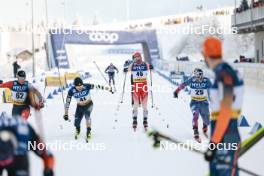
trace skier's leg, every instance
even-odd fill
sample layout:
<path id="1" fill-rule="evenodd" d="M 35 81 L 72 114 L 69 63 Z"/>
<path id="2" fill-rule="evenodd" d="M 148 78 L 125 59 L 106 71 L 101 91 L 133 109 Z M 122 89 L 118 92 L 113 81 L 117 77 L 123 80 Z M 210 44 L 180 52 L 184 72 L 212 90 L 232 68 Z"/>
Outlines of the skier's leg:
<path id="1" fill-rule="evenodd" d="M 139 96 L 137 92 L 134 92 L 133 95 L 133 103 L 134 101 L 132 114 L 133 118 L 133 128 L 136 128 L 137 126 L 137 118 L 138 114 L 139 102 Z"/>
<path id="2" fill-rule="evenodd" d="M 112 77 L 113 84 L 115 87 L 115 74 L 113 74 Z"/>
<path id="3" fill-rule="evenodd" d="M 210 122 L 210 121 L 209 117 L 210 119 L 209 105 L 207 101 L 203 102 L 201 104 L 200 114 L 203 120 L 203 132 L 206 134 L 208 130 L 208 126 Z"/>
<path id="4" fill-rule="evenodd" d="M 27 120 L 30 114 L 30 109 L 31 108 L 27 107 L 26 108 L 22 110 L 21 117 L 26 120 Z"/>
<path id="5" fill-rule="evenodd" d="M 87 133 L 86 132 L 87 138 L 90 138 L 91 130 L 91 117 L 90 116 L 93 109 L 93 105 L 92 104 L 88 106 L 87 109 L 84 114 L 85 116 L 86 121 Z"/>
<path id="6" fill-rule="evenodd" d="M 80 128 L 81 121 L 83 117 L 84 114 L 82 109 L 81 107 L 77 105 L 76 111 L 75 114 L 75 118 L 74 125 L 76 129 L 75 139 L 77 139 L 80 133 L 81 127 Z"/>
<path id="7" fill-rule="evenodd" d="M 14 161 L 11 165 L 7 167 L 8 176 L 29 176 L 30 174 L 29 169 L 29 165 L 28 156 L 26 155 L 22 155 L 18 156 L 15 156 Z"/>
<path id="8" fill-rule="evenodd" d="M 12 109 L 12 116 L 15 117 L 21 117 L 26 120 L 27 120 L 30 114 L 30 107 L 28 106 L 22 106 L 14 105 Z"/>
<path id="9" fill-rule="evenodd" d="M 195 139 L 198 139 L 199 137 L 198 125 L 199 111 L 199 107 L 196 101 L 192 100 L 190 104 L 190 106 L 193 116 L 192 124 L 194 132 L 194 135 Z"/>
<path id="10" fill-rule="evenodd" d="M 131 103 L 133 107 L 134 102 L 133 95 L 134 90 L 134 86 L 135 86 L 133 82 L 133 76 L 131 73 Z"/>
<path id="11" fill-rule="evenodd" d="M 141 97 L 143 110 L 143 125 L 146 129 L 148 126 L 148 107 L 147 109 L 148 103 L 148 92 L 145 92 L 145 91 L 141 94 L 142 96 L 141 95 L 142 99 Z"/>
<path id="12" fill-rule="evenodd" d="M 111 76 L 108 72 L 109 82 L 109 86 L 111 86 Z"/>
<path id="13" fill-rule="evenodd" d="M 22 112 L 23 108 L 22 110 L 21 106 L 15 105 L 13 105 L 12 112 L 12 117 L 21 117 Z"/>

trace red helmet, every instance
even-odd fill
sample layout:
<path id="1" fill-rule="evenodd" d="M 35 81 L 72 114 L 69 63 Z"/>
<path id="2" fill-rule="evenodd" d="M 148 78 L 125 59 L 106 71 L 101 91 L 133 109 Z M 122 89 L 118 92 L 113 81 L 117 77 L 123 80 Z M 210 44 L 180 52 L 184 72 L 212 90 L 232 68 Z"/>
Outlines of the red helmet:
<path id="1" fill-rule="evenodd" d="M 132 58 L 133 56 L 133 59 L 137 57 L 142 57 L 140 52 L 137 52 L 133 53 Z"/>
<path id="2" fill-rule="evenodd" d="M 136 62 L 141 62 L 142 60 L 142 56 L 140 52 L 135 52 L 134 54 L 133 52 L 132 59 Z"/>

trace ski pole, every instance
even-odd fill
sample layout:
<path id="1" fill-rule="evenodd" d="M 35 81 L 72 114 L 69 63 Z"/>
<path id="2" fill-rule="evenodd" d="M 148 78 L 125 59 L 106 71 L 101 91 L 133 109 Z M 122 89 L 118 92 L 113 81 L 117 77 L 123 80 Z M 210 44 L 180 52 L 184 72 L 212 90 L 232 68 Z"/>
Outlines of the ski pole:
<path id="1" fill-rule="evenodd" d="M 97 69 L 100 73 L 103 78 L 110 87 L 111 89 L 111 93 L 114 93 L 110 84 L 105 77 L 103 73 L 95 61 L 92 62 L 95 64 L 95 65 Z"/>
<path id="2" fill-rule="evenodd" d="M 154 107 L 154 105 L 153 100 L 154 102 L 153 97 L 153 93 L 152 89 L 153 85 L 152 76 L 152 72 L 150 68 L 150 77 L 151 91 L 150 89 L 151 93 L 151 98 L 152 102 L 151 100 L 152 106 L 153 109 Z"/>
<path id="3" fill-rule="evenodd" d="M 124 94 L 125 90 L 125 86 L 126 82 L 127 72 L 125 72 L 125 75 L 123 85 L 122 92 L 121 99 L 120 103 L 123 103 Z"/>
<path id="4" fill-rule="evenodd" d="M 174 139 L 155 130 L 153 131 L 148 132 L 148 136 L 153 137 L 154 143 L 153 147 L 158 147 L 160 144 L 160 138 L 162 138 L 176 144 L 184 144 L 182 142 L 176 139 Z M 253 176 L 260 176 L 260 175 L 248 170 L 249 169 L 241 168 L 243 167 L 234 166 L 230 163 L 221 159 L 217 158 L 216 157 L 217 162 L 227 165 L 233 168 L 235 167 L 237 169 L 243 172 Z M 204 155 L 204 152 L 200 150 L 197 149 L 193 146 L 188 145 L 186 148 L 185 144 L 183 147 L 188 149 L 193 152 L 203 155 Z M 183 145 L 179 145 L 181 146 Z"/>
<path id="5" fill-rule="evenodd" d="M 92 62 L 95 64 L 95 65 L 97 69 L 100 73 L 103 78 L 106 82 L 108 85 L 109 83 L 101 70 L 95 61 Z"/>

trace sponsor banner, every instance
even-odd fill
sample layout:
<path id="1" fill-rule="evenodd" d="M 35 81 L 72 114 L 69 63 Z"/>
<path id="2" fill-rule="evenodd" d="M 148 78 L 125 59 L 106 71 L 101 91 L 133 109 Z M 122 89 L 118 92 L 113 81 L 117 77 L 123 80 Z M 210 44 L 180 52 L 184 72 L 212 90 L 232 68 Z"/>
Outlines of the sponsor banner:
<path id="1" fill-rule="evenodd" d="M 69 62 L 65 45 L 68 44 L 96 45 L 111 45 L 134 44 L 142 44 L 145 58 L 147 62 L 151 63 L 154 60 L 160 58 L 160 55 L 158 45 L 157 35 L 155 30 L 137 31 L 96 31 L 84 30 L 62 29 L 54 29 L 50 31 L 51 43 L 54 61 L 55 64 L 61 68 L 70 68 Z"/>
<path id="2" fill-rule="evenodd" d="M 47 76 L 45 79 L 45 85 L 48 87 L 57 87 L 66 86 L 66 81 L 64 76 L 59 77 L 53 76 Z"/>
<path id="3" fill-rule="evenodd" d="M 65 73 L 65 79 L 68 80 L 73 80 L 77 77 L 80 77 L 80 73 Z"/>

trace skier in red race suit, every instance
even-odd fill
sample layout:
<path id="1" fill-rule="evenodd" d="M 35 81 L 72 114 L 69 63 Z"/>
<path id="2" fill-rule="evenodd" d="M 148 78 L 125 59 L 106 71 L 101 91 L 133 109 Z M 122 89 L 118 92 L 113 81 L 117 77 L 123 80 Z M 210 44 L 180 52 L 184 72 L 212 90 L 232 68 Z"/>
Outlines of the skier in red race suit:
<path id="1" fill-rule="evenodd" d="M 133 107 L 132 115 L 133 117 L 133 125 L 134 131 L 137 127 L 137 123 L 138 109 L 141 103 L 143 110 L 143 125 L 146 130 L 148 126 L 148 106 L 147 108 L 148 102 L 148 80 L 147 82 L 148 76 L 148 71 L 154 68 L 153 67 L 153 66 L 143 61 L 141 53 L 137 52 L 135 52 L 132 57 L 134 61 L 130 66 L 129 66 L 127 71 L 130 71 L 132 76 L 132 83 L 133 81 L 132 88 L 132 96 L 134 104 L 132 105 Z"/>
<path id="2" fill-rule="evenodd" d="M 26 75 L 25 71 L 21 70 L 17 73 L 17 80 L 13 81 L 10 81 L 3 83 L 3 81 L 0 81 L 0 88 L 7 88 L 11 90 L 13 103 L 12 114 L 13 117 L 18 116 L 23 118 L 27 120 L 30 114 L 30 105 L 32 105 L 33 105 L 35 109 L 39 110 L 44 107 L 44 102 L 40 92 L 27 81 L 26 80 Z M 35 100 L 35 97 L 31 97 L 32 93 L 36 95 L 38 100 Z M 32 104 L 31 104 L 32 100 L 33 99 L 34 99 L 34 103 Z"/>

